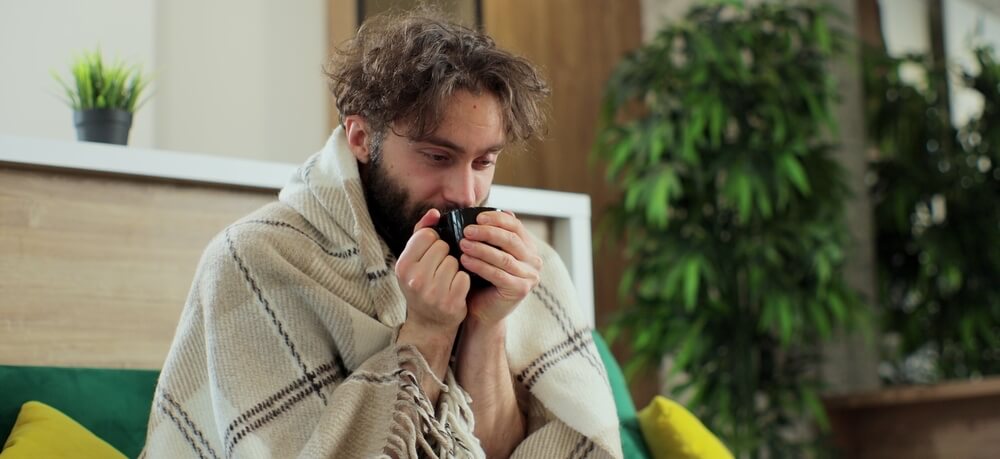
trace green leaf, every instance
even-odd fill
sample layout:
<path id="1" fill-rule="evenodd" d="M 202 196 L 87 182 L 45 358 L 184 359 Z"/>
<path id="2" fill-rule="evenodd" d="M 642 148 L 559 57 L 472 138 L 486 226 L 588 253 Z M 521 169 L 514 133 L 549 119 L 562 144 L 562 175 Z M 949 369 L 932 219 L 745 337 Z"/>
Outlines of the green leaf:
<path id="1" fill-rule="evenodd" d="M 679 350 L 676 355 L 674 360 L 672 369 L 675 372 L 686 370 L 696 352 L 701 337 L 701 333 L 707 322 L 705 318 L 701 317 L 695 321 L 685 335 L 681 343 Z"/>
<path id="2" fill-rule="evenodd" d="M 611 160 L 606 172 L 606 177 L 608 181 L 613 181 L 616 176 L 620 173 L 622 169 L 627 163 L 631 156 L 632 141 L 630 137 L 624 136 L 614 147 L 612 151 Z"/>
<path id="3" fill-rule="evenodd" d="M 832 51 L 830 31 L 826 24 L 826 23 L 822 16 L 817 16 L 813 23 L 813 28 L 818 47 L 823 53 L 828 54 Z"/>
<path id="4" fill-rule="evenodd" d="M 624 204 L 627 211 L 633 211 L 637 208 L 639 200 L 644 190 L 639 184 L 634 184 L 626 189 L 625 196 L 625 200 Z"/>
<path id="5" fill-rule="evenodd" d="M 666 278 L 661 289 L 661 294 L 664 299 L 673 299 L 676 295 L 677 289 L 681 282 L 684 275 L 684 271 L 680 265 L 674 265 L 669 267 L 666 274 Z"/>
<path id="6" fill-rule="evenodd" d="M 835 292 L 832 292 L 827 298 L 827 302 L 831 312 L 837 323 L 845 323 L 847 316 L 847 309 L 842 299 L 839 294 Z"/>
<path id="7" fill-rule="evenodd" d="M 653 131 L 650 140 L 650 159 L 652 164 L 658 163 L 665 149 L 663 132 L 666 129 L 660 128 Z"/>
<path id="8" fill-rule="evenodd" d="M 710 143 L 712 147 L 716 147 L 720 146 L 724 127 L 724 111 L 722 103 L 716 98 L 712 98 L 709 129 L 710 135 Z"/>
<path id="9" fill-rule="evenodd" d="M 813 324 L 822 339 L 826 339 L 830 337 L 831 333 L 831 327 L 824 309 L 817 302 L 806 306 L 812 319 Z"/>
<path id="10" fill-rule="evenodd" d="M 773 208 L 771 204 L 769 196 L 765 192 L 756 193 L 756 199 L 757 207 L 760 212 L 762 217 L 766 219 L 771 217 L 773 213 Z"/>
<path id="11" fill-rule="evenodd" d="M 697 164 L 698 160 L 697 153 L 695 149 L 695 136 L 692 126 L 685 124 L 682 134 L 682 139 L 681 158 L 689 164 Z"/>
<path id="12" fill-rule="evenodd" d="M 787 298 L 783 296 L 778 296 L 773 303 L 777 311 L 779 326 L 779 336 L 782 344 L 787 346 L 791 340 L 793 332 L 793 314 L 791 304 Z"/>
<path id="13" fill-rule="evenodd" d="M 817 275 L 818 287 L 825 285 L 830 281 L 833 271 L 831 265 L 825 256 L 821 253 L 817 253 L 813 258 L 814 266 Z"/>
<path id="14" fill-rule="evenodd" d="M 700 257 L 696 256 L 688 259 L 685 264 L 684 279 L 684 301 L 686 312 L 693 312 L 697 302 L 701 268 L 702 261 Z"/>
<path id="15" fill-rule="evenodd" d="M 808 179 L 800 163 L 793 154 L 785 154 L 780 157 L 780 163 L 781 169 L 784 173 L 785 177 L 794 184 L 797 189 L 805 195 L 809 195 L 811 191 Z"/>
<path id="16" fill-rule="evenodd" d="M 829 431 L 830 425 L 826 412 L 816 393 L 812 390 L 806 387 L 802 387 L 800 394 L 805 405 L 808 410 L 812 415 L 814 419 L 823 431 Z"/>
<path id="17" fill-rule="evenodd" d="M 959 337 L 964 348 L 968 351 L 975 352 L 977 349 L 975 336 L 976 322 L 976 318 L 972 316 L 965 316 L 960 319 L 958 324 L 959 326 Z"/>
<path id="18" fill-rule="evenodd" d="M 635 284 L 637 269 L 634 265 L 624 268 L 619 284 L 618 293 L 618 300 L 623 303 L 631 291 L 635 288 Z"/>
<path id="19" fill-rule="evenodd" d="M 647 203 L 646 215 L 648 220 L 656 227 L 666 227 L 668 219 L 668 210 L 670 194 L 670 187 L 671 183 L 669 175 L 669 171 L 664 171 L 657 179 L 653 187 L 649 201 Z"/>
<path id="20" fill-rule="evenodd" d="M 752 187 L 750 179 L 747 175 L 741 173 L 734 178 L 736 197 L 738 204 L 740 222 L 745 223 L 749 221 L 751 212 L 752 194 Z"/>

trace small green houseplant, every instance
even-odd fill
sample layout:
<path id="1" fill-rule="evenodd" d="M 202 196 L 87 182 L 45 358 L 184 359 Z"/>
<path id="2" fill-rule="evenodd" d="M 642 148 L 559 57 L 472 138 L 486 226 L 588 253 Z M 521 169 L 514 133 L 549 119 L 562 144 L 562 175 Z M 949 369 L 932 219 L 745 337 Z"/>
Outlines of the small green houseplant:
<path id="1" fill-rule="evenodd" d="M 624 311 L 607 331 L 609 338 L 628 336 L 633 354 L 625 372 L 672 357 L 672 370 L 687 375 L 687 382 L 672 384 L 670 396 L 692 395 L 687 405 L 740 457 L 808 457 L 820 442 L 801 428 L 812 420 L 822 427 L 826 420 L 818 395 L 819 344 L 838 328 L 868 322 L 858 295 L 846 283 L 842 271 L 848 236 L 844 213 L 848 191 L 831 142 L 836 126 L 832 109 L 837 94 L 828 68 L 843 48 L 845 38 L 829 25 L 836 13 L 825 5 L 764 2 L 754 6 L 722 5 L 694 7 L 683 21 L 665 26 L 651 42 L 625 57 L 608 81 L 595 153 L 607 166 L 607 179 L 622 189 L 622 199 L 605 214 L 604 240 L 620 244 L 629 263 L 619 284 Z"/>
<path id="2" fill-rule="evenodd" d="M 142 105 L 140 99 L 149 82 L 138 66 L 131 66 L 119 61 L 109 64 L 105 63 L 100 50 L 83 52 L 71 65 L 71 83 L 67 81 L 53 71 L 53 76 L 63 89 L 66 96 L 66 101 L 74 110 L 74 120 L 79 140 L 110 143 L 126 145 L 134 112 Z"/>

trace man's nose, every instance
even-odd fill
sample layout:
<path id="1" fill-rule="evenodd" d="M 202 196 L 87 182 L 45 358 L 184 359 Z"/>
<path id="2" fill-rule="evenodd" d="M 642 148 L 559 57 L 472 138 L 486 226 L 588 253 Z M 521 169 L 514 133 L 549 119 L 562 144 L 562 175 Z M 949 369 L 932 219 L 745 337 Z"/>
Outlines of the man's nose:
<path id="1" fill-rule="evenodd" d="M 451 203 L 459 207 L 471 207 L 476 204 L 475 183 L 475 177 L 473 171 L 469 168 L 464 168 L 451 174 L 444 185 L 444 198 Z"/>

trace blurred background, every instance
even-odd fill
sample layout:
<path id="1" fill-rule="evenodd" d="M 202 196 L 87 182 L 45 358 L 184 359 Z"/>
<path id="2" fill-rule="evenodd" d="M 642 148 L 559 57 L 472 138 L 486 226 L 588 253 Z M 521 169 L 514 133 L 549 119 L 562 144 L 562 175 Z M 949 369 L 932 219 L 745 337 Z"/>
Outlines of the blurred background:
<path id="1" fill-rule="evenodd" d="M 553 90 L 548 135 L 500 162 L 495 183 L 588 194 L 593 206 L 596 321 L 629 378 L 632 400 L 642 408 L 658 393 L 683 402 L 740 457 L 822 457 L 839 451 L 847 457 L 995 457 L 1000 435 L 1000 265 L 1000 62 L 1000 0 L 693 1 L 689 0 L 444 0 L 434 3 L 542 68 Z M 299 164 L 320 147 L 338 121 L 321 72 L 333 48 L 350 38 L 363 18 L 388 10 L 412 8 L 417 2 L 384 0 L 215 1 L 1 0 L 0 5 L 0 134 L 73 141 L 72 115 L 50 73 L 68 74 L 69 64 L 81 51 L 95 48 L 141 66 L 151 77 L 149 96 L 134 118 L 130 146 Z"/>

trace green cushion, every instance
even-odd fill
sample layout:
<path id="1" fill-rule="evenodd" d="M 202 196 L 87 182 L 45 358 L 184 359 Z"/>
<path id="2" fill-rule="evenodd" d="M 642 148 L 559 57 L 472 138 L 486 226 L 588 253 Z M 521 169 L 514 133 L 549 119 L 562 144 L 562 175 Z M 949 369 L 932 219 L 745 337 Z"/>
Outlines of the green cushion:
<path id="1" fill-rule="evenodd" d="M 126 370 L 13 366 L 0 366 L 0 446 L 4 443 L 11 430 L 21 406 L 28 401 L 40 401 L 61 411 L 112 445 L 128 457 L 137 457 L 144 444 L 147 424 L 158 372 L 151 370 Z"/>
<path id="2" fill-rule="evenodd" d="M 651 458 L 642 435 L 637 416 L 636 410 L 626 381 L 621 369 L 607 345 L 598 332 L 594 330 L 593 337 L 598 351 L 607 371 L 615 402 L 620 425 L 620 434 L 625 459 L 644 459 Z"/>

